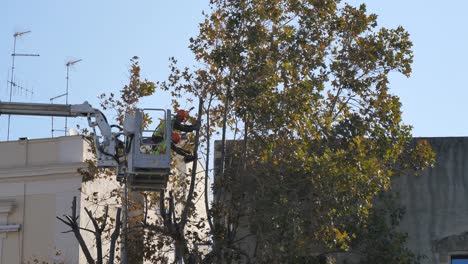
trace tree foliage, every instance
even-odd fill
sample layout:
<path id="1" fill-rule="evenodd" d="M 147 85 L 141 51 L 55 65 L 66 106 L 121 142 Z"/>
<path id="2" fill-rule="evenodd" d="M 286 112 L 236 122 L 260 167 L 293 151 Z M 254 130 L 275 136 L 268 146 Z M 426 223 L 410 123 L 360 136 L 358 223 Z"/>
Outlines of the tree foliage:
<path id="1" fill-rule="evenodd" d="M 380 193 L 389 189 L 392 177 L 424 169 L 433 163 L 435 156 L 426 142 L 412 139 L 411 127 L 402 122 L 401 104 L 398 97 L 390 92 L 389 80 L 391 72 L 410 77 L 413 57 L 409 35 L 402 27 L 391 29 L 378 26 L 376 14 L 367 14 L 365 4 L 355 7 L 338 0 L 210 0 L 211 11 L 200 25 L 198 35 L 189 41 L 197 63 L 193 68 L 179 68 L 176 59 L 171 59 L 171 75 L 159 86 L 173 95 L 173 106 L 177 109 L 185 98 L 188 105 L 199 99 L 197 120 L 203 119 L 202 126 L 196 135 L 188 135 L 186 143 L 197 151 L 197 156 L 205 158 L 204 179 L 196 179 L 197 165 L 170 180 L 171 189 L 162 194 L 144 193 L 146 209 L 158 205 L 160 214 L 153 219 L 139 218 L 145 239 L 143 257 L 156 262 L 168 262 L 168 253 L 174 248 L 177 261 L 187 263 L 228 263 L 239 260 L 252 263 L 317 261 L 309 257 L 313 253 L 341 251 L 348 252 L 358 247 L 360 241 L 382 241 L 393 238 L 395 260 L 402 256 L 410 263 L 415 259 L 404 247 L 404 236 L 396 235 L 375 220 L 374 198 Z M 121 96 L 103 95 L 103 108 L 117 109 L 117 118 L 121 123 L 124 113 L 135 108 L 140 98 L 154 93 L 156 85 L 140 78 L 140 69 L 135 57 L 131 70 L 130 84 L 121 91 Z M 215 164 L 214 200 L 210 208 L 208 184 L 213 137 L 221 137 Z M 201 218 L 193 204 L 201 198 L 205 198 L 205 206 L 209 212 L 208 218 Z M 205 182 L 204 197 L 193 188 L 197 181 Z M 375 224 L 375 235 L 362 231 Z M 367 258 L 372 262 L 372 252 L 368 252 Z"/>
<path id="2" fill-rule="evenodd" d="M 367 225 L 356 226 L 356 230 L 359 235 L 357 239 L 353 242 L 353 248 L 361 257 L 360 263 L 364 264 L 379 263 L 419 264 L 425 256 L 415 254 L 406 247 L 407 234 L 398 230 L 398 226 L 406 211 L 405 208 L 398 204 L 398 194 L 394 193 L 379 194 L 379 203 L 371 209 Z"/>
<path id="3" fill-rule="evenodd" d="M 144 259 L 156 263 L 167 263 L 174 258 L 178 261 L 184 260 L 188 263 L 193 263 L 196 259 L 200 259 L 201 253 L 196 249 L 198 245 L 206 245 L 208 239 L 204 226 L 206 218 L 201 217 L 202 213 L 194 210 L 195 203 L 201 198 L 195 187 L 201 179 L 197 178 L 197 167 L 198 163 L 194 162 L 189 170 L 186 170 L 183 159 L 173 154 L 172 172 L 169 178 L 168 189 L 157 192 L 135 191 L 130 190 L 128 199 L 129 209 L 128 225 L 122 228 L 121 241 L 127 238 L 128 263 L 141 263 Z M 122 88 L 119 93 L 100 94 L 101 109 L 114 112 L 117 123 L 122 126 L 125 115 L 134 111 L 139 105 L 140 99 L 152 95 L 155 91 L 156 87 L 155 83 L 141 77 L 141 70 L 138 57 L 132 57 L 129 72 L 129 83 Z M 79 170 L 85 181 L 97 181 L 101 179 L 112 179 L 115 175 L 115 170 L 97 168 L 94 161 L 87 161 L 88 168 Z M 119 204 L 124 202 L 123 190 L 111 190 L 108 196 L 117 200 Z M 194 136 L 190 136 L 186 142 L 187 147 L 197 150 L 198 132 Z M 144 125 L 147 129 L 153 121 L 149 115 L 145 115 Z M 176 109 L 178 105 L 177 101 L 173 101 Z M 96 239 L 96 244 L 100 244 L 100 240 Z M 199 105 L 204 105 L 202 99 Z M 98 256 L 98 261 L 103 258 Z M 191 121 L 196 120 L 192 116 Z"/>
<path id="4" fill-rule="evenodd" d="M 219 128 L 221 135 L 221 156 L 215 181 L 215 199 L 212 212 L 215 218 L 213 255 L 221 259 L 233 257 L 229 253 L 236 250 L 241 255 L 249 254 L 236 245 L 239 221 L 247 221 L 255 239 L 256 246 L 253 255 L 256 261 L 266 261 L 284 257 L 308 255 L 315 246 L 348 250 L 357 236 L 353 227 L 367 223 L 374 198 L 378 193 L 390 189 L 391 177 L 415 169 L 421 170 L 433 164 L 434 155 L 425 141 L 412 141 L 411 127 L 402 122 L 401 104 L 398 97 L 389 91 L 389 77 L 392 71 L 410 77 L 413 56 L 409 34 L 401 27 L 390 29 L 378 26 L 377 15 L 367 13 L 365 5 L 355 7 L 337 0 L 316 1 L 312 0 L 237 0 L 233 1 L 211 0 L 211 12 L 200 25 L 200 32 L 189 44 L 200 67 L 193 69 L 179 69 L 174 59 L 171 75 L 163 87 L 173 90 L 174 95 L 191 94 L 205 99 L 205 113 L 210 125 L 205 128 L 204 141 L 209 143 L 211 132 Z M 243 139 L 229 158 L 235 159 L 236 168 L 227 169 L 229 163 L 226 140 L 229 130 L 231 135 Z M 239 183 L 247 180 L 253 184 L 247 186 Z"/>
<path id="5" fill-rule="evenodd" d="M 94 159 L 86 160 L 87 167 L 78 169 L 82 177 L 83 184 L 81 190 L 85 200 L 93 210 L 103 208 L 103 214 L 93 213 L 85 207 L 86 212 L 95 231 L 79 226 L 78 216 L 76 216 L 76 208 L 72 209 L 73 216 L 64 216 L 68 219 L 65 223 L 71 227 L 89 263 L 101 263 L 105 261 L 113 264 L 115 259 L 121 260 L 120 256 L 114 254 L 122 249 L 121 243 L 125 238 L 128 240 L 127 247 L 129 263 L 139 263 L 143 260 L 145 252 L 144 243 L 144 228 L 142 222 L 150 205 L 142 202 L 146 194 L 135 192 L 131 192 L 128 199 L 129 214 L 127 224 L 122 228 L 121 210 L 121 206 L 126 198 L 123 194 L 122 186 L 115 182 L 117 170 L 112 168 L 98 168 Z M 140 72 L 139 58 L 135 56 L 130 60 L 131 64 L 129 71 L 129 82 L 117 94 L 113 93 L 99 95 L 102 110 L 113 113 L 116 121 L 107 120 L 114 129 L 121 128 L 125 115 L 135 110 L 138 106 L 140 99 L 153 94 L 155 90 L 155 83 L 141 77 Z M 80 234 L 80 230 L 85 230 L 94 234 L 94 244 L 89 246 Z M 83 129 L 83 133 L 89 141 L 90 145 L 89 152 L 96 153 L 92 138 L 97 135 L 89 134 L 88 129 Z M 117 208 L 115 217 L 108 216 L 109 206 Z M 93 257 L 88 248 L 96 247 L 95 261 L 92 262 Z M 146 115 L 145 125 L 151 124 L 151 119 Z M 120 149 L 118 154 L 122 154 L 124 149 Z M 122 235 L 121 231 L 126 233 L 126 237 Z M 96 188 L 96 186 L 104 186 L 104 188 Z M 119 125 L 112 125 L 115 121 Z M 63 222 L 65 220 L 58 218 Z"/>

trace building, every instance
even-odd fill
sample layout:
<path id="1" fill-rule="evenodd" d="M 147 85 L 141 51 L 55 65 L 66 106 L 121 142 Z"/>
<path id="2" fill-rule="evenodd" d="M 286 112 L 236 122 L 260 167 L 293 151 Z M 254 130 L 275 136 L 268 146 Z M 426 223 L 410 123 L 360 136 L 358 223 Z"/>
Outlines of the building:
<path id="1" fill-rule="evenodd" d="M 71 215 L 71 207 L 73 199 L 77 196 L 77 209 L 81 228 L 95 230 L 84 209 L 86 207 L 97 216 L 101 215 L 103 207 L 109 204 L 109 217 L 115 217 L 120 200 L 109 193 L 122 193 L 122 187 L 113 175 L 84 183 L 78 169 L 88 167 L 87 160 L 93 157 L 89 150 L 90 146 L 89 142 L 81 136 L 68 136 L 44 139 L 21 139 L 16 141 L 0 142 L 0 264 L 23 263 L 64 263 L 68 264 L 81 263 L 87 263 L 85 258 L 73 233 L 63 233 L 71 229 L 56 218 L 58 216 Z M 201 166 L 198 167 L 196 191 L 202 195 L 204 189 L 204 172 Z M 95 255 L 94 236 L 88 232 L 81 232 L 90 250 Z M 175 175 L 183 175 L 188 171 L 188 167 L 181 159 L 177 159 Z M 196 210 L 200 212 L 200 217 L 207 219 L 203 199 L 198 199 L 195 205 Z M 149 216 L 153 218 L 158 217 L 158 208 L 150 208 Z M 109 246 L 109 242 L 104 240 L 103 247 L 104 254 Z M 167 248 L 167 254 L 171 254 L 171 249 Z M 192 227 L 191 231 L 200 231 Z M 135 213 L 131 211 L 130 216 Z"/>
<path id="2" fill-rule="evenodd" d="M 406 208 L 406 213 L 403 217 L 400 226 L 401 230 L 408 233 L 408 247 L 416 253 L 426 256 L 422 263 L 435 264 L 468 263 L 468 137 L 441 137 L 437 138 L 425 138 L 432 147 L 437 156 L 435 167 L 429 169 L 419 176 L 409 175 L 396 178 L 393 182 L 393 191 L 398 192 L 400 204 Z"/>
<path id="3" fill-rule="evenodd" d="M 80 197 L 81 177 L 77 172 L 78 168 L 85 166 L 84 160 L 88 158 L 87 143 L 79 136 L 30 140 L 24 139 L 0 143 L 0 263 L 3 264 L 32 262 L 36 259 L 50 263 L 76 263 L 79 256 L 79 250 L 78 245 L 72 233 L 61 233 L 68 230 L 66 226 L 57 220 L 56 216 L 70 213 L 70 206 L 74 196 Z"/>

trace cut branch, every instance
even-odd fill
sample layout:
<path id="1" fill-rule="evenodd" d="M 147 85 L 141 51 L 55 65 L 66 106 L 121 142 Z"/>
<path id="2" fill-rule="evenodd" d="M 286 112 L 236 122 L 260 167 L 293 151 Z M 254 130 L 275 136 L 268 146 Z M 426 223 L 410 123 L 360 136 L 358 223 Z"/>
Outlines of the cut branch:
<path id="1" fill-rule="evenodd" d="M 121 208 L 119 208 L 117 209 L 116 218 L 116 224 L 113 232 L 111 236 L 110 247 L 110 251 L 109 255 L 108 264 L 110 264 L 114 263 L 115 248 L 116 242 L 120 233 L 121 225 L 122 225 L 121 216 Z"/>
<path id="2" fill-rule="evenodd" d="M 77 211 L 76 204 L 76 197 L 77 196 L 73 197 L 72 208 L 71 206 L 72 212 L 72 216 L 64 216 L 67 220 L 64 219 L 57 216 L 57 220 L 58 219 L 65 224 L 71 228 L 85 256 L 88 263 L 90 263 L 94 264 L 95 262 L 90 253 L 89 249 L 86 244 L 80 232 L 80 229 L 78 221 L 79 216 L 77 216 L 76 209 Z"/>

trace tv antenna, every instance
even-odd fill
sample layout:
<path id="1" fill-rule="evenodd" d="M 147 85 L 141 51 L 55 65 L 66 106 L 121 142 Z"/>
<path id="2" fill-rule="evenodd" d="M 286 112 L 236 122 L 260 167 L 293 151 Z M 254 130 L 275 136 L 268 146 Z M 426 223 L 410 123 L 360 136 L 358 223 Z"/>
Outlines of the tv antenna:
<path id="1" fill-rule="evenodd" d="M 54 132 L 57 131 L 63 131 L 65 134 L 66 136 L 66 130 L 56 129 L 54 129 L 54 117 L 51 117 L 51 127 L 52 125 L 51 131 L 52 139 L 54 136 Z M 66 96 L 65 92 L 64 94 L 59 95 L 51 98 L 50 99 L 51 104 L 53 104 L 53 101 L 59 98 Z"/>
<path id="2" fill-rule="evenodd" d="M 50 102 L 53 103 L 53 101 L 59 98 L 64 97 L 65 97 L 65 104 L 69 105 L 68 104 L 69 88 L 69 77 L 70 67 L 83 60 L 81 59 L 75 59 L 77 60 L 72 60 L 68 61 L 65 65 L 67 67 L 66 78 L 66 90 L 63 94 L 50 98 Z M 52 116 L 51 120 L 52 124 L 52 130 L 51 128 L 52 136 L 53 138 L 54 136 L 54 132 L 57 131 L 62 131 L 62 130 L 58 130 L 54 129 L 54 119 Z M 64 130 L 63 129 L 64 135 L 66 136 L 68 132 L 67 117 L 65 117 L 65 121 Z"/>
<path id="3" fill-rule="evenodd" d="M 13 101 L 12 100 L 12 96 L 13 88 L 18 89 L 22 92 L 22 91 L 26 92 L 26 94 L 30 93 L 31 95 L 34 91 L 24 88 L 24 87 L 17 84 L 15 80 L 14 72 L 15 68 L 15 59 L 17 56 L 32 57 L 37 57 L 41 55 L 37 54 L 34 54 L 16 53 L 16 46 L 17 38 L 29 33 L 31 33 L 31 31 L 24 31 L 22 32 L 15 32 L 13 35 L 14 38 L 13 53 L 11 54 L 12 58 L 11 74 L 9 84 L 10 88 L 9 93 L 9 102 Z M 8 120 L 7 137 L 7 141 L 9 141 L 10 129 L 10 123 L 11 115 L 8 115 Z"/>

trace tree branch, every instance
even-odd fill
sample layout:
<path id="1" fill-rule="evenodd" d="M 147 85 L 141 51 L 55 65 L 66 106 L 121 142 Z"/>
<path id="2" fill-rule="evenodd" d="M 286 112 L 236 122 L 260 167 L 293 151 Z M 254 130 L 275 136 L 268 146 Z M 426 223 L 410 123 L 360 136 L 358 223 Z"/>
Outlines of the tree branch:
<path id="1" fill-rule="evenodd" d="M 209 201 L 208 188 L 209 180 L 208 182 L 209 176 L 209 172 L 208 170 L 209 166 L 210 144 L 211 137 L 210 136 L 210 114 L 209 112 L 210 110 L 213 97 L 213 94 L 211 94 L 206 112 L 206 140 L 207 144 L 206 149 L 207 149 L 206 153 L 205 168 L 205 189 L 204 193 L 205 203 L 205 208 L 209 225 L 210 227 L 210 233 L 213 234 L 215 232 L 213 223 L 209 207 Z"/>
<path id="2" fill-rule="evenodd" d="M 101 233 L 99 225 L 97 222 L 97 221 L 93 216 L 91 212 L 91 211 L 86 208 L 84 208 L 85 211 L 88 215 L 94 227 L 95 231 L 96 248 L 97 254 L 97 264 L 102 264 L 102 244 Z"/>
<path id="3" fill-rule="evenodd" d="M 183 234 L 184 229 L 188 219 L 188 213 L 191 207 L 194 205 L 192 199 L 193 201 L 193 195 L 195 186 L 197 170 L 198 161 L 196 157 L 197 157 L 197 155 L 199 144 L 200 132 L 198 128 L 196 131 L 194 147 L 193 154 L 194 152 L 195 159 L 192 165 L 191 178 L 190 186 L 189 191 L 185 205 L 182 212 L 181 217 L 179 229 L 180 233 Z M 200 97 L 199 101 L 197 124 L 201 124 L 201 119 L 203 103 L 203 99 L 201 98 Z"/>
<path id="4" fill-rule="evenodd" d="M 122 225 L 121 216 L 121 208 L 119 208 L 117 209 L 116 218 L 116 224 L 113 232 L 111 236 L 110 246 L 109 251 L 110 249 L 110 256 L 109 254 L 108 264 L 112 264 L 114 263 L 114 259 L 115 249 L 116 242 L 120 233 L 121 225 Z"/>
<path id="5" fill-rule="evenodd" d="M 89 249 L 86 244 L 80 232 L 80 229 L 79 224 L 77 221 L 79 217 L 77 216 L 76 211 L 76 195 L 75 197 L 74 195 L 71 210 L 72 208 L 72 216 L 64 216 L 66 217 L 68 221 L 65 220 L 57 216 L 57 218 L 72 229 L 71 231 L 73 232 L 85 256 L 88 263 L 90 263 L 94 264 L 95 262 L 90 253 Z"/>

